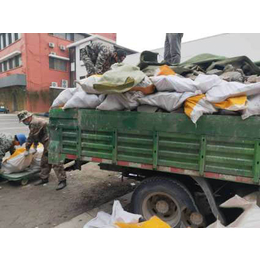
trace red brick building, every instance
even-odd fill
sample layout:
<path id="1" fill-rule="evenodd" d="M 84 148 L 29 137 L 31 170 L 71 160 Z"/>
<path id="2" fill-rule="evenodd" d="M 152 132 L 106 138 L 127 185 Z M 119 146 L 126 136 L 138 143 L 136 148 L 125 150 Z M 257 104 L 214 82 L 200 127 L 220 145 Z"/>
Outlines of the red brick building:
<path id="1" fill-rule="evenodd" d="M 92 34 L 80 33 L 0 33 L 0 104 L 4 104 L 11 111 L 18 111 L 24 109 L 35 112 L 44 112 L 49 111 L 51 96 L 50 86 L 55 86 L 58 88 L 62 86 L 66 87 L 70 85 L 69 78 L 70 73 L 69 62 L 70 59 L 68 50 L 66 46 L 76 41 L 78 41 L 90 36 Z M 106 37 L 111 40 L 116 41 L 116 33 L 92 33 Z"/>

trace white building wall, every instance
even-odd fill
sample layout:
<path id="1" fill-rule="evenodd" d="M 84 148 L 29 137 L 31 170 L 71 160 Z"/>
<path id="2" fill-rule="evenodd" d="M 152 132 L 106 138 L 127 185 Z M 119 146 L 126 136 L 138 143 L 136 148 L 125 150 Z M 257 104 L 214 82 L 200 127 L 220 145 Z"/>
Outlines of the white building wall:
<path id="1" fill-rule="evenodd" d="M 182 45 L 181 56 L 181 63 L 199 54 L 207 53 L 229 57 L 244 56 L 248 56 L 251 60 L 256 61 L 260 61 L 260 33 L 240 33 L 242 34 L 234 33 L 230 33 L 226 34 L 222 34 L 184 43 Z M 133 65 L 138 65 L 140 57 L 140 53 L 137 54 L 130 55 L 126 58 L 125 62 Z M 163 60 L 164 48 L 160 48 L 151 51 L 159 53 L 159 61 Z"/>

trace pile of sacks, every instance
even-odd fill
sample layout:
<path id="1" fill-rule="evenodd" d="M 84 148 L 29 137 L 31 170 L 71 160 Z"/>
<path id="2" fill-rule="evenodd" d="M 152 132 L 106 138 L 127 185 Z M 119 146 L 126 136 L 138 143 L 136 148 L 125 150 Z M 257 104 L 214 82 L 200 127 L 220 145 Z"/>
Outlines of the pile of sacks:
<path id="1" fill-rule="evenodd" d="M 137 110 L 141 106 L 146 106 L 159 108 L 163 111 L 168 112 L 174 112 L 183 107 L 184 112 L 195 124 L 203 114 L 211 114 L 216 113 L 220 110 L 240 112 L 243 120 L 251 116 L 260 114 L 260 82 L 250 83 L 243 83 L 236 81 L 228 81 L 217 75 L 211 75 L 199 74 L 194 80 L 176 74 L 171 68 L 166 65 L 161 66 L 155 72 L 154 76 L 149 77 L 136 67 L 125 64 L 112 66 L 112 70 L 102 75 L 95 75 L 80 81 L 76 81 L 80 86 L 64 90 L 54 101 L 52 107 L 62 107 L 63 109 L 74 108 L 88 108 L 100 110 L 118 111 L 127 110 Z"/>
<path id="2" fill-rule="evenodd" d="M 124 210 L 119 201 L 115 200 L 113 206 L 112 213 L 111 215 L 102 211 L 98 212 L 96 217 L 91 220 L 85 224 L 84 228 L 171 228 L 168 224 L 155 216 L 151 217 L 148 221 L 140 222 L 142 216 L 137 214 L 133 214 L 128 212 Z M 260 228 L 260 209 L 257 205 L 257 193 L 253 193 L 241 198 L 240 196 L 236 195 L 219 206 L 222 208 L 239 208 L 244 211 L 231 223 L 225 226 L 218 220 L 207 227 L 208 228 Z"/>
<path id="3" fill-rule="evenodd" d="M 33 148 L 30 148 L 28 157 L 24 155 L 24 154 L 26 150 L 24 147 L 19 148 L 8 158 L 2 163 L 1 172 L 1 173 L 6 174 L 19 173 L 25 171 L 23 170 L 34 171 L 40 171 L 41 167 L 41 160 L 44 148 L 42 144 L 37 145 L 37 151 L 35 154 Z"/>
<path id="4" fill-rule="evenodd" d="M 208 226 L 208 228 L 259 228 L 260 226 L 260 209 L 258 205 L 257 204 L 257 193 L 253 193 L 241 198 L 240 196 L 236 195 L 219 206 L 222 208 L 239 208 L 243 210 L 243 211 L 233 222 L 226 226 L 222 225 L 222 223 L 218 220 L 215 222 Z"/>
<path id="5" fill-rule="evenodd" d="M 171 228 L 168 224 L 157 217 L 155 216 L 152 217 L 148 220 L 143 222 L 139 222 L 142 217 L 141 215 L 137 214 L 130 213 L 124 210 L 122 206 L 118 200 L 115 200 L 113 206 L 112 213 L 111 215 L 105 212 L 101 211 L 97 213 L 97 216 L 84 225 L 84 228 Z"/>

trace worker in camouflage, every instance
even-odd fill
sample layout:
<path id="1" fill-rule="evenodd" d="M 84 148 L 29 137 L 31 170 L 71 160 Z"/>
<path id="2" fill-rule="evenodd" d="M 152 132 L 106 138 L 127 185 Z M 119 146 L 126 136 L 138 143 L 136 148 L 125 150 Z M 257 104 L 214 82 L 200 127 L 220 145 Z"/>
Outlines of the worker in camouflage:
<path id="1" fill-rule="evenodd" d="M 21 146 L 26 142 L 26 138 L 24 134 L 18 134 L 14 136 L 9 134 L 0 133 L 0 168 L 1 170 L 2 160 L 7 152 L 10 152 L 11 156 L 15 151 L 15 146 L 21 145 Z"/>
<path id="2" fill-rule="evenodd" d="M 183 35 L 183 33 L 166 33 L 165 45 L 164 52 L 164 60 L 172 64 L 180 63 L 181 59 L 181 43 Z"/>
<path id="3" fill-rule="evenodd" d="M 33 143 L 33 147 L 34 145 L 33 153 L 36 153 L 37 149 L 38 142 L 43 143 L 44 149 L 41 161 L 41 165 L 40 180 L 34 185 L 39 185 L 43 184 L 48 183 L 49 175 L 52 168 L 54 169 L 56 175 L 59 182 L 56 190 L 60 190 L 66 187 L 66 175 L 63 164 L 56 165 L 52 165 L 48 163 L 48 150 L 50 139 L 49 141 L 49 136 L 47 128 L 48 124 L 47 120 L 34 116 L 30 112 L 26 111 L 21 111 L 18 115 L 19 120 L 25 124 L 29 126 L 30 132 L 26 144 L 26 149 L 25 156 L 29 155 L 29 150 Z"/>
<path id="4" fill-rule="evenodd" d="M 82 50 L 81 54 L 81 58 L 83 61 L 85 65 L 87 72 L 87 77 L 88 77 L 95 74 L 102 74 L 109 70 L 111 66 L 115 63 L 119 63 L 123 61 L 124 60 L 126 56 L 126 52 L 124 50 L 116 48 L 112 46 L 110 46 L 101 42 L 91 42 Z"/>

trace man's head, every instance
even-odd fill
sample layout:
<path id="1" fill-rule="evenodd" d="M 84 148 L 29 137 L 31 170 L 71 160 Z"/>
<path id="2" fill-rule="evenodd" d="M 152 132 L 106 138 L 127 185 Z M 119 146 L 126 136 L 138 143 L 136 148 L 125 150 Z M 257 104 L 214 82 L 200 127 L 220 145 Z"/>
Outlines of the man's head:
<path id="1" fill-rule="evenodd" d="M 19 134 L 15 135 L 13 143 L 15 144 L 13 145 L 18 145 L 22 146 L 27 140 L 25 135 L 23 134 Z"/>
<path id="2" fill-rule="evenodd" d="M 126 52 L 122 49 L 116 49 L 114 52 L 114 59 L 115 59 L 117 63 L 119 63 L 123 62 L 123 61 L 126 57 Z"/>
<path id="3" fill-rule="evenodd" d="M 29 112 L 25 110 L 24 110 L 20 112 L 19 112 L 17 116 L 18 116 L 20 122 L 22 122 L 26 125 L 29 125 L 32 119 L 32 113 Z"/>

